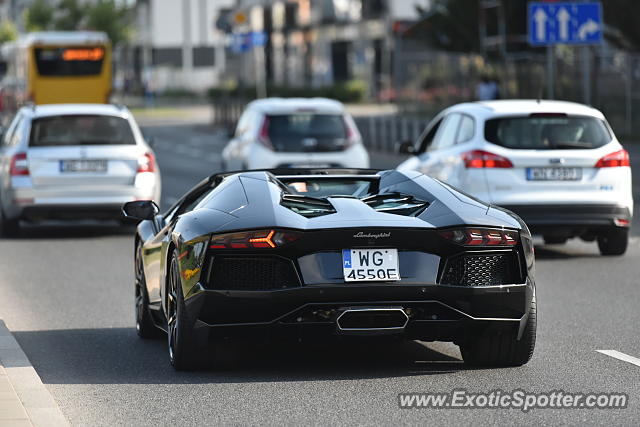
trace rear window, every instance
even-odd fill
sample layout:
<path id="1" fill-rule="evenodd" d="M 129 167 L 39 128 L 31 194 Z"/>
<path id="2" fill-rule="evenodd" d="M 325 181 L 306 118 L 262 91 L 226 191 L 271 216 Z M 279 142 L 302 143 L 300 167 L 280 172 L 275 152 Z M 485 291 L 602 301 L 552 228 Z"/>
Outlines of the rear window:
<path id="1" fill-rule="evenodd" d="M 603 121 L 597 118 L 580 116 L 546 115 L 532 115 L 524 117 L 510 117 L 487 120 L 485 127 L 485 139 L 490 142 L 505 147 L 515 149 L 588 149 L 601 147 L 611 141 L 612 137 L 607 127 Z"/>
<path id="2" fill-rule="evenodd" d="M 346 126 L 344 121 L 342 115 L 319 114 L 289 114 L 287 115 L 268 115 L 269 123 L 268 131 L 270 139 L 291 138 L 346 138 L 347 134 Z"/>
<path id="3" fill-rule="evenodd" d="M 104 47 L 96 46 L 84 46 L 82 47 L 73 47 L 59 48 L 51 47 L 35 48 L 34 52 L 37 71 L 40 76 L 84 76 L 99 75 L 102 70 L 102 66 L 105 53 Z"/>
<path id="4" fill-rule="evenodd" d="M 64 115 L 60 116 L 45 117 L 36 119 L 32 122 L 29 145 L 33 147 L 46 146 L 93 145 L 135 145 L 135 139 L 131 127 L 126 119 L 118 117 L 99 115 Z"/>

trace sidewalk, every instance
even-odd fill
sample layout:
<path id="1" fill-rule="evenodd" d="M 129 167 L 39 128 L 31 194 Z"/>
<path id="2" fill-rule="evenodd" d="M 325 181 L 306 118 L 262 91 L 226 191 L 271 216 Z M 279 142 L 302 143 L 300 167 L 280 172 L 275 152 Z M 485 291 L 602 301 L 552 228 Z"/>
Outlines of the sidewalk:
<path id="1" fill-rule="evenodd" d="M 69 425 L 53 398 L 42 382 L 40 378 L 15 339 L 2 320 L 0 320 L 0 426 L 4 427 L 17 426 L 48 426 L 55 427 Z"/>

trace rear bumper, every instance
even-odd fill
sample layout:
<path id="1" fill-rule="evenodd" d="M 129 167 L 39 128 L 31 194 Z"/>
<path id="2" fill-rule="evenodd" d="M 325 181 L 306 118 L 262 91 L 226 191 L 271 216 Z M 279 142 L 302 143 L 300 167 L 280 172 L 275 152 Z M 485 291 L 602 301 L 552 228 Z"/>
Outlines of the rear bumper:
<path id="1" fill-rule="evenodd" d="M 380 308 L 403 309 L 409 319 L 403 327 L 384 331 L 374 329 L 359 331 L 354 335 L 398 334 L 410 339 L 461 342 L 468 336 L 491 331 L 521 331 L 528 318 L 528 308 L 534 293 L 534 286 L 528 279 L 526 283 L 500 286 L 474 287 L 431 285 L 410 285 L 400 286 L 387 284 L 375 285 L 315 285 L 275 291 L 218 291 L 206 290 L 198 284 L 186 301 L 186 307 L 198 340 L 203 344 L 211 338 L 235 338 L 328 337 L 355 334 L 338 328 L 338 319 L 347 309 Z"/>
<path id="2" fill-rule="evenodd" d="M 628 207 L 610 204 L 596 204 L 592 205 L 502 205 L 501 207 L 512 211 L 522 218 L 532 232 L 538 233 L 554 229 L 563 229 L 568 230 L 572 229 L 595 230 L 616 226 L 615 220 L 631 220 L 631 213 Z"/>
<path id="3" fill-rule="evenodd" d="M 159 187 L 144 187 L 140 188 L 132 185 L 122 186 L 96 186 L 90 187 L 76 186 L 34 187 L 30 185 L 24 185 L 11 187 L 2 196 L 3 209 L 7 217 L 33 220 L 42 219 L 78 219 L 87 218 L 96 219 L 121 217 L 121 208 L 124 203 L 136 200 L 152 199 L 158 202 L 159 192 Z"/>

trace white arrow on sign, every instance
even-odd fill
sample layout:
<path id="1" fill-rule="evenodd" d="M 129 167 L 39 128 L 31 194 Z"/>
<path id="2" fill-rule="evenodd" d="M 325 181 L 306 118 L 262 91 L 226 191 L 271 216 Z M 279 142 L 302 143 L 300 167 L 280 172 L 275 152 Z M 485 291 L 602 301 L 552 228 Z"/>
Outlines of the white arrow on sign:
<path id="1" fill-rule="evenodd" d="M 557 19 L 559 23 L 559 36 L 560 40 L 569 40 L 569 26 L 568 24 L 571 18 L 569 12 L 563 7 L 558 11 L 557 15 Z"/>
<path id="2" fill-rule="evenodd" d="M 536 25 L 536 38 L 541 41 L 545 40 L 546 30 L 546 22 L 548 18 L 547 14 L 546 14 L 542 8 L 538 8 L 534 16 L 534 18 Z"/>
<path id="3" fill-rule="evenodd" d="M 589 19 L 589 20 L 580 26 L 578 30 L 578 37 L 582 40 L 586 40 L 588 36 L 588 35 L 596 33 L 600 28 L 598 23 L 591 19 Z"/>

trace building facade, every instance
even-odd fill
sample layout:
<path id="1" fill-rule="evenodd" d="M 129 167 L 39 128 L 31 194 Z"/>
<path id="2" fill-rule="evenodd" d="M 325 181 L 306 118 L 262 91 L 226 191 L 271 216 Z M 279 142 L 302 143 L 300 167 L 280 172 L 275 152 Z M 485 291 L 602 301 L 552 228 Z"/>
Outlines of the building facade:
<path id="1" fill-rule="evenodd" d="M 131 54 L 134 74 L 139 77 L 144 87 L 159 93 L 174 90 L 186 90 L 196 92 L 201 92 L 211 87 L 219 85 L 222 72 L 225 68 L 225 53 L 226 35 L 214 26 L 221 9 L 232 6 L 233 0 L 137 0 L 135 7 L 135 37 Z"/>

